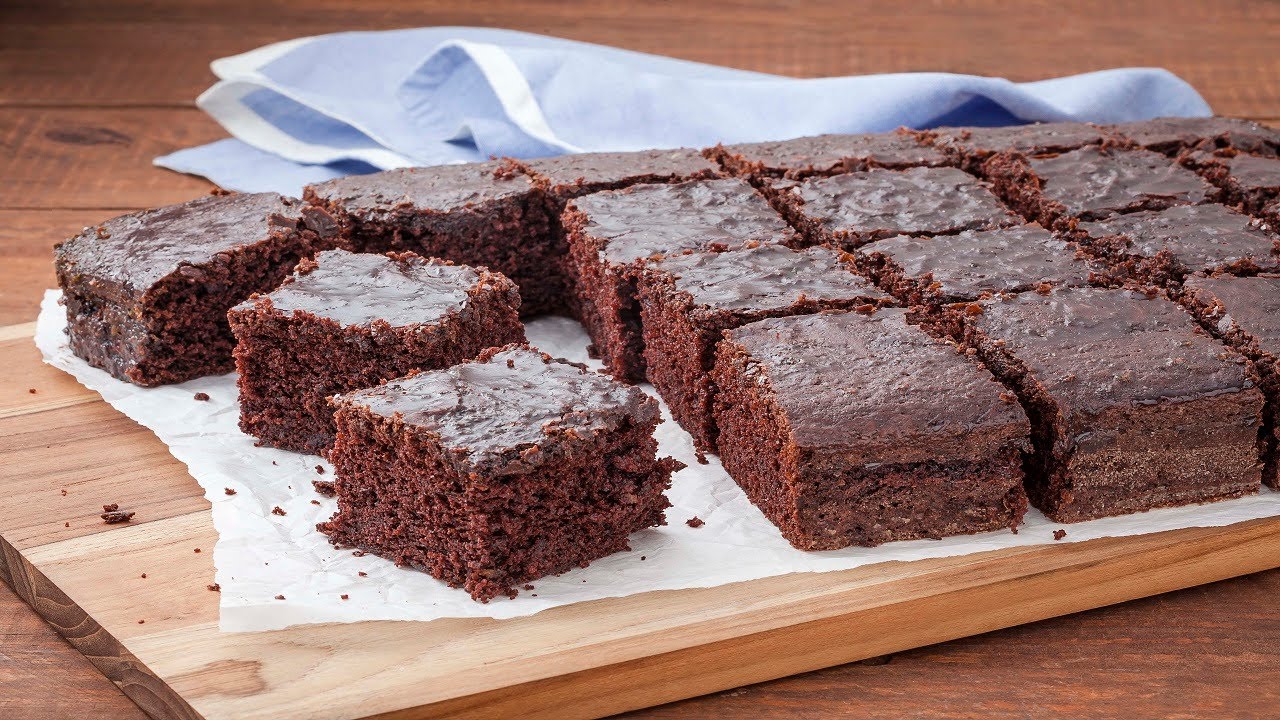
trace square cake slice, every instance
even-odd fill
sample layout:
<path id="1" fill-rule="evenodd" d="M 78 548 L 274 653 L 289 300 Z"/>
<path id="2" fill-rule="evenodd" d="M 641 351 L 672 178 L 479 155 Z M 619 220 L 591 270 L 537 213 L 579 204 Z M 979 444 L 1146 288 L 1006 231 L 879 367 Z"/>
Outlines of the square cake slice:
<path id="1" fill-rule="evenodd" d="M 779 245 L 766 245 L 750 249 L 676 256 L 653 263 L 640 277 L 639 286 L 647 376 L 666 402 L 675 420 L 692 435 L 697 449 L 715 451 L 715 429 L 711 411 L 714 387 L 709 376 L 713 366 L 715 346 L 724 331 L 764 318 L 813 313 L 821 310 L 858 308 L 870 311 L 890 298 L 854 272 L 843 253 L 821 246 L 799 251 Z"/>
<path id="2" fill-rule="evenodd" d="M 854 312 L 827 313 L 762 320 L 728 331 L 718 349 L 713 379 L 718 389 L 714 405 L 720 455 L 726 470 L 795 548 L 822 550 L 919 538 L 932 538 L 1017 527 L 1028 505 L 1022 482 L 1022 453 L 1028 446 L 1028 420 L 1012 395 L 950 343 L 935 339 L 907 323 L 905 309 L 886 308 L 869 315 Z"/>
<path id="3" fill-rule="evenodd" d="M 955 235 L 926 238 L 899 236 L 871 243 L 855 251 L 858 265 L 881 286 L 908 304 L 934 306 L 971 301 L 995 294 L 1046 290 L 1053 287 L 1083 286 L 1089 284 L 1092 275 L 1106 270 L 1101 264 L 1087 257 L 1075 243 L 1060 239 L 1036 224 L 994 230 L 966 231 Z"/>
<path id="4" fill-rule="evenodd" d="M 1146 211 L 1117 216 L 1101 221 L 1080 223 L 1078 229 L 1087 235 L 1086 242 L 1097 251 L 1126 266 L 1131 274 L 1155 286 L 1164 286 L 1181 282 L 1190 273 L 1254 274 L 1261 271 L 1280 269 L 1280 236 L 1264 230 L 1260 222 L 1224 206 L 1212 204 L 1173 207 L 1165 210 Z"/>
<path id="5" fill-rule="evenodd" d="M 1280 154 L 1280 131 L 1249 120 L 1217 116 L 1213 117 L 1170 117 L 1110 125 L 1108 130 L 1143 148 L 1169 155 L 1176 155 L 1191 149 L 1231 148 L 1243 152 L 1275 156 Z"/>
<path id="6" fill-rule="evenodd" d="M 556 234 L 547 212 L 544 190 L 515 161 L 505 160 L 480 163 L 408 168 L 336 179 L 307 187 L 304 196 L 317 212 L 327 213 L 345 239 L 346 248 L 361 252 L 407 251 L 469 265 L 484 266 L 509 277 L 519 285 L 523 312 L 527 317 L 564 308 L 563 242 Z"/>
<path id="7" fill-rule="evenodd" d="M 336 471 L 337 515 L 319 527 L 339 546 L 355 547 L 431 574 L 483 602 L 502 595 L 514 597 L 522 584 L 584 566 L 594 560 L 628 548 L 629 534 L 663 523 L 670 476 L 681 464 L 669 458 L 658 458 L 654 429 L 660 420 L 658 404 L 638 389 L 521 345 L 486 351 L 475 361 L 410 376 L 336 398 L 338 438 L 331 455 Z"/>
<path id="8" fill-rule="evenodd" d="M 831 134 L 777 141 L 718 146 L 709 150 L 727 170 L 735 174 L 796 179 L 865 170 L 875 167 L 897 169 L 926 166 L 931 167 L 947 165 L 951 162 L 943 152 L 922 142 L 916 135 L 904 130 L 889 133 L 867 134 Z"/>
<path id="9" fill-rule="evenodd" d="M 987 159 L 998 153 L 1015 153 L 1031 156 L 1062 153 L 1088 146 L 1095 146 L 1114 141 L 1114 137 L 1103 128 L 1089 123 L 1071 122 L 1059 122 L 991 127 L 944 127 L 921 132 L 922 138 L 950 156 L 962 167 L 972 172 L 979 172 Z"/>
<path id="10" fill-rule="evenodd" d="M 474 357 L 484 349 L 525 340 L 517 314 L 521 299 L 513 283 L 501 274 L 408 253 L 358 254 L 333 249 L 299 265 L 297 272 L 275 291 L 255 297 L 232 309 L 228 316 L 237 340 L 235 354 L 241 410 L 240 428 L 266 445 L 299 452 L 323 454 L 332 444 L 335 431 L 330 396 L 371 386 L 414 370 L 443 368 Z"/>
<path id="11" fill-rule="evenodd" d="M 964 230 L 997 228 L 1021 223 L 1021 219 L 1009 212 L 985 183 L 956 168 L 938 167 L 901 170 L 878 169 L 794 182 L 780 181 L 771 186 L 777 202 L 792 223 L 812 244 L 826 243 L 849 249 L 880 239 L 900 234 L 922 236 L 953 234 Z"/>
<path id="12" fill-rule="evenodd" d="M 1256 215 L 1262 215 L 1265 207 L 1280 198 L 1280 157 L 1266 157 L 1223 151 L 1215 153 L 1191 153 L 1183 162 L 1198 169 L 1204 177 L 1221 189 L 1221 201 L 1238 206 L 1245 212 Z"/>
<path id="13" fill-rule="evenodd" d="M 645 378 L 640 310 L 636 294 L 636 276 L 649 261 L 666 256 L 739 248 L 765 244 L 798 244 L 798 239 L 785 222 L 749 184 L 740 179 L 719 179 L 666 185 L 639 185 L 624 190 L 600 192 L 573 200 L 567 205 L 563 218 L 569 244 L 568 269 L 572 279 L 574 311 L 587 329 L 595 351 L 615 377 L 632 383 Z"/>
<path id="14" fill-rule="evenodd" d="M 1112 148 L 1085 147 L 1064 154 L 1042 157 L 1031 157 L 1010 153 L 995 154 L 984 164 L 984 173 L 994 184 L 997 192 L 1028 219 L 1052 229 L 1070 228 L 1074 221 L 1098 220 L 1123 213 L 1202 203 L 1212 198 L 1215 189 L 1194 172 L 1178 165 L 1165 156 L 1149 151 Z"/>
<path id="15" fill-rule="evenodd" d="M 1269 486 L 1280 489 L 1280 427 L 1276 424 L 1280 415 L 1280 275 L 1272 274 L 1243 278 L 1225 276 L 1190 278 L 1184 287 L 1182 301 L 1207 329 L 1249 358 L 1253 362 L 1267 401 L 1262 440 L 1267 453 L 1262 478 Z"/>
<path id="16" fill-rule="evenodd" d="M 55 264 L 68 319 L 67 331 L 73 353 L 122 380 L 145 386 L 157 386 L 231 371 L 234 339 L 227 324 L 226 311 L 255 292 L 269 291 L 281 282 L 299 261 L 332 241 L 310 230 L 301 213 L 302 202 L 272 193 L 213 195 L 177 205 L 125 215 L 90 228 L 55 248 Z"/>
<path id="17" fill-rule="evenodd" d="M 1122 290 L 1077 288 L 1052 291 L 1047 297 L 1033 293 L 984 300 L 981 314 L 970 316 L 965 341 L 1018 396 L 1031 417 L 1034 452 L 1028 462 L 1028 493 L 1033 504 L 1057 522 L 1072 522 L 1164 507 L 1232 498 L 1256 492 L 1260 486 L 1259 431 L 1264 398 L 1248 375 L 1244 358 L 1208 336 L 1172 301 Z"/>

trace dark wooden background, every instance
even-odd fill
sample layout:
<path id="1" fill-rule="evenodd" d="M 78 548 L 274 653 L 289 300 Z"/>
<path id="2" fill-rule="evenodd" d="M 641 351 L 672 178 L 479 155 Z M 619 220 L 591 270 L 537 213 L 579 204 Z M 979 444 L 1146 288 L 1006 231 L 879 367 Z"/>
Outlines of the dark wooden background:
<path id="1" fill-rule="evenodd" d="M 32 321 L 42 289 L 53 285 L 49 247 L 82 226 L 126 210 L 185 200 L 207 191 L 207 182 L 154 169 L 149 162 L 157 154 L 224 136 L 221 130 L 192 106 L 195 96 L 213 81 L 207 62 L 273 41 L 331 31 L 438 25 L 494 25 L 763 71 L 808 76 L 928 70 L 986 74 L 1026 80 L 1118 66 L 1163 66 L 1192 82 L 1219 113 L 1280 123 L 1280 3 L 1263 1 L 913 2 L 754 2 L 746 0 L 611 2 L 510 1 L 397 3 L 390 0 L 122 0 L 96 3 L 65 0 L 0 0 L 0 327 Z M 706 717 L 1125 718 L 1276 717 L 1280 712 L 1280 571 L 1274 571 L 638 712 L 631 717 L 676 718 Z M 0 718 L 143 717 L 138 709 L 0 584 Z"/>

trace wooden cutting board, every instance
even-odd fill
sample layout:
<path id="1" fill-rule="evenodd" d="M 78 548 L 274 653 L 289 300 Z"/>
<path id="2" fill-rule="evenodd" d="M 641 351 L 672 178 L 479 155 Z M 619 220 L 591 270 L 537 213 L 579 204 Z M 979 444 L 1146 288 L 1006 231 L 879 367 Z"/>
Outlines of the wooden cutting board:
<path id="1" fill-rule="evenodd" d="M 410 718 L 439 716 L 557 718 L 592 717 L 684 698 L 1280 566 L 1280 519 L 906 563 L 886 563 L 843 572 L 791 575 L 707 589 L 657 592 L 554 609 L 532 617 L 502 621 L 482 619 L 313 625 L 263 633 L 225 634 L 217 631 L 218 595 L 212 591 L 215 532 L 203 491 L 151 433 L 116 412 L 70 377 L 41 363 L 30 324 L 0 328 L 0 468 L 0 576 L 142 708 L 156 718 Z M 104 525 L 97 516 L 109 502 L 138 512 L 128 525 Z"/>

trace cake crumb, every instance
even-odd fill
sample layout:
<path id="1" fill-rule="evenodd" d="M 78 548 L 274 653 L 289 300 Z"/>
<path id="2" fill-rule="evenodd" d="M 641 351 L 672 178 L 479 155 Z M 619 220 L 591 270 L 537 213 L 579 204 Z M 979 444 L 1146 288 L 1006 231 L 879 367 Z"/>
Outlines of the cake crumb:
<path id="1" fill-rule="evenodd" d="M 137 622 L 137 624 L 145 624 L 145 620 L 141 619 L 140 618 Z"/>
<path id="2" fill-rule="evenodd" d="M 535 586 L 531 584 L 525 584 L 522 588 L 527 591 L 533 590 Z"/>
<path id="3" fill-rule="evenodd" d="M 228 487 L 224 487 L 224 494 L 228 496 L 233 496 L 237 494 L 237 491 L 232 488 Z"/>
<path id="4" fill-rule="evenodd" d="M 282 594 L 277 594 L 274 598 L 274 599 L 279 600 L 284 600 L 285 596 Z"/>
<path id="5" fill-rule="evenodd" d="M 210 397 L 207 393 L 203 392 L 198 392 L 193 395 L 194 400 L 199 401 L 209 401 Z"/>
<path id="6" fill-rule="evenodd" d="M 363 557 L 366 553 L 362 550 L 354 550 L 351 554 L 355 557 Z"/>
<path id="7" fill-rule="evenodd" d="M 146 579 L 147 577 L 147 573 L 142 573 L 140 576 L 141 579 Z"/>
<path id="8" fill-rule="evenodd" d="M 640 558 L 641 561 L 645 561 L 647 556 L 642 555 Z"/>
<path id="9" fill-rule="evenodd" d="M 214 592 L 220 592 L 220 584 L 214 583 L 207 585 L 207 590 Z"/>
<path id="10" fill-rule="evenodd" d="M 34 388 L 29 388 L 28 390 L 29 394 L 37 394 L 37 390 Z"/>
<path id="11" fill-rule="evenodd" d="M 367 577 L 367 572 L 363 571 L 359 571 L 358 574 L 361 577 Z"/>
<path id="12" fill-rule="evenodd" d="M 272 515 L 283 516 L 287 515 L 286 511 L 284 511 L 280 506 L 274 506 L 271 511 Z"/>
<path id="13" fill-rule="evenodd" d="M 710 464 L 704 452 L 699 450 L 695 452 L 695 457 L 696 461 L 700 464 L 705 465 Z"/>
<path id="14" fill-rule="evenodd" d="M 69 492 L 65 489 L 61 489 L 60 492 L 61 496 L 67 496 Z"/>
<path id="15" fill-rule="evenodd" d="M 685 524 L 692 528 L 698 528 L 704 525 L 705 523 L 703 520 L 696 516 L 687 519 Z"/>
<path id="16" fill-rule="evenodd" d="M 334 483 L 331 481 L 319 480 L 313 480 L 312 482 L 314 490 L 319 494 L 326 497 L 334 497 L 336 493 L 336 489 Z"/>
<path id="17" fill-rule="evenodd" d="M 321 475 L 325 474 L 325 468 L 321 465 L 316 465 L 315 468 L 316 473 Z"/>
<path id="18" fill-rule="evenodd" d="M 277 461 L 273 460 L 272 459 L 271 464 L 274 466 L 278 465 Z"/>
<path id="19" fill-rule="evenodd" d="M 1063 539 L 1067 534 L 1066 530 L 1061 528 L 1053 531 L 1053 537 L 1055 541 Z"/>
<path id="20" fill-rule="evenodd" d="M 197 547 L 192 551 L 195 553 L 202 553 L 201 548 Z"/>
<path id="21" fill-rule="evenodd" d="M 309 501 L 311 502 L 310 503 L 314 505 L 319 506 L 321 505 L 320 501 L 313 499 Z"/>
<path id="22" fill-rule="evenodd" d="M 347 594 L 340 594 L 340 599 L 345 601 L 349 599 L 349 595 Z"/>
<path id="23" fill-rule="evenodd" d="M 103 505 L 103 512 L 100 516 L 105 524 L 116 524 L 129 522 L 136 513 L 131 511 L 123 511 L 119 510 L 119 505 L 115 503 Z"/>
<path id="24" fill-rule="evenodd" d="M 68 528 L 70 527 L 69 520 L 68 522 L 64 522 L 64 528 Z"/>

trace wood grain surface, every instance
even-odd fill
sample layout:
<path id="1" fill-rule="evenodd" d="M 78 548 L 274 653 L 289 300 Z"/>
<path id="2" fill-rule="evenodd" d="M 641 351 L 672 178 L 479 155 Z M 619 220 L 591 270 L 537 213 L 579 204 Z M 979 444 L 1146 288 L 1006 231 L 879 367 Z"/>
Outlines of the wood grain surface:
<path id="1" fill-rule="evenodd" d="M 10 480 L 19 477 L 22 458 L 34 448 L 56 449 L 48 474 L 64 488 L 5 497 L 4 532 L 28 547 L 80 542 L 101 530 L 93 510 L 103 497 L 129 498 L 157 522 L 177 522 L 207 507 L 192 481 L 156 497 L 102 473 L 95 458 L 115 454 L 135 472 L 181 478 L 182 470 L 148 433 L 110 411 L 87 410 L 92 401 L 65 375 L 31 372 L 30 327 L 42 288 L 52 284 L 48 250 L 79 227 L 125 210 L 185 199 L 209 189 L 206 182 L 153 169 L 153 155 L 222 136 L 216 126 L 192 108 L 194 97 L 212 82 L 209 60 L 289 37 L 341 30 L 457 24 L 496 25 L 763 71 L 802 76 L 921 70 L 969 72 L 1030 79 L 1124 65 L 1166 66 L 1192 83 L 1219 112 L 1267 120 L 1280 117 L 1280 4 L 1269 2 L 1038 2 L 874 3 L 792 3 L 715 0 L 698 3 L 517 2 L 400 4 L 391 0 L 292 0 L 270 4 L 233 0 L 83 2 L 12 0 L 0 6 L 0 323 L 0 421 L 5 424 L 0 450 Z M 1270 717 L 1280 702 L 1279 570 L 1061 618 L 638 712 L 633 717 L 1063 717 Z M 145 717 L 140 710 L 6 588 L 0 586 L 0 718 Z M 39 599 L 47 613 L 67 607 L 62 630 L 117 671 L 113 678 L 152 708 L 168 706 L 162 694 L 143 691 L 133 662 L 53 595 Z M 231 665 L 203 669 L 193 677 L 214 678 L 231 694 L 253 687 L 253 673 Z M 82 403 L 75 430 L 88 445 L 51 448 L 58 414 Z M 129 590 L 158 627 L 164 614 L 140 578 Z M 203 587 L 203 570 L 176 572 L 175 578 Z M 168 558 L 160 556 L 150 572 L 168 573 Z M 54 511 L 63 522 L 29 521 Z"/>

